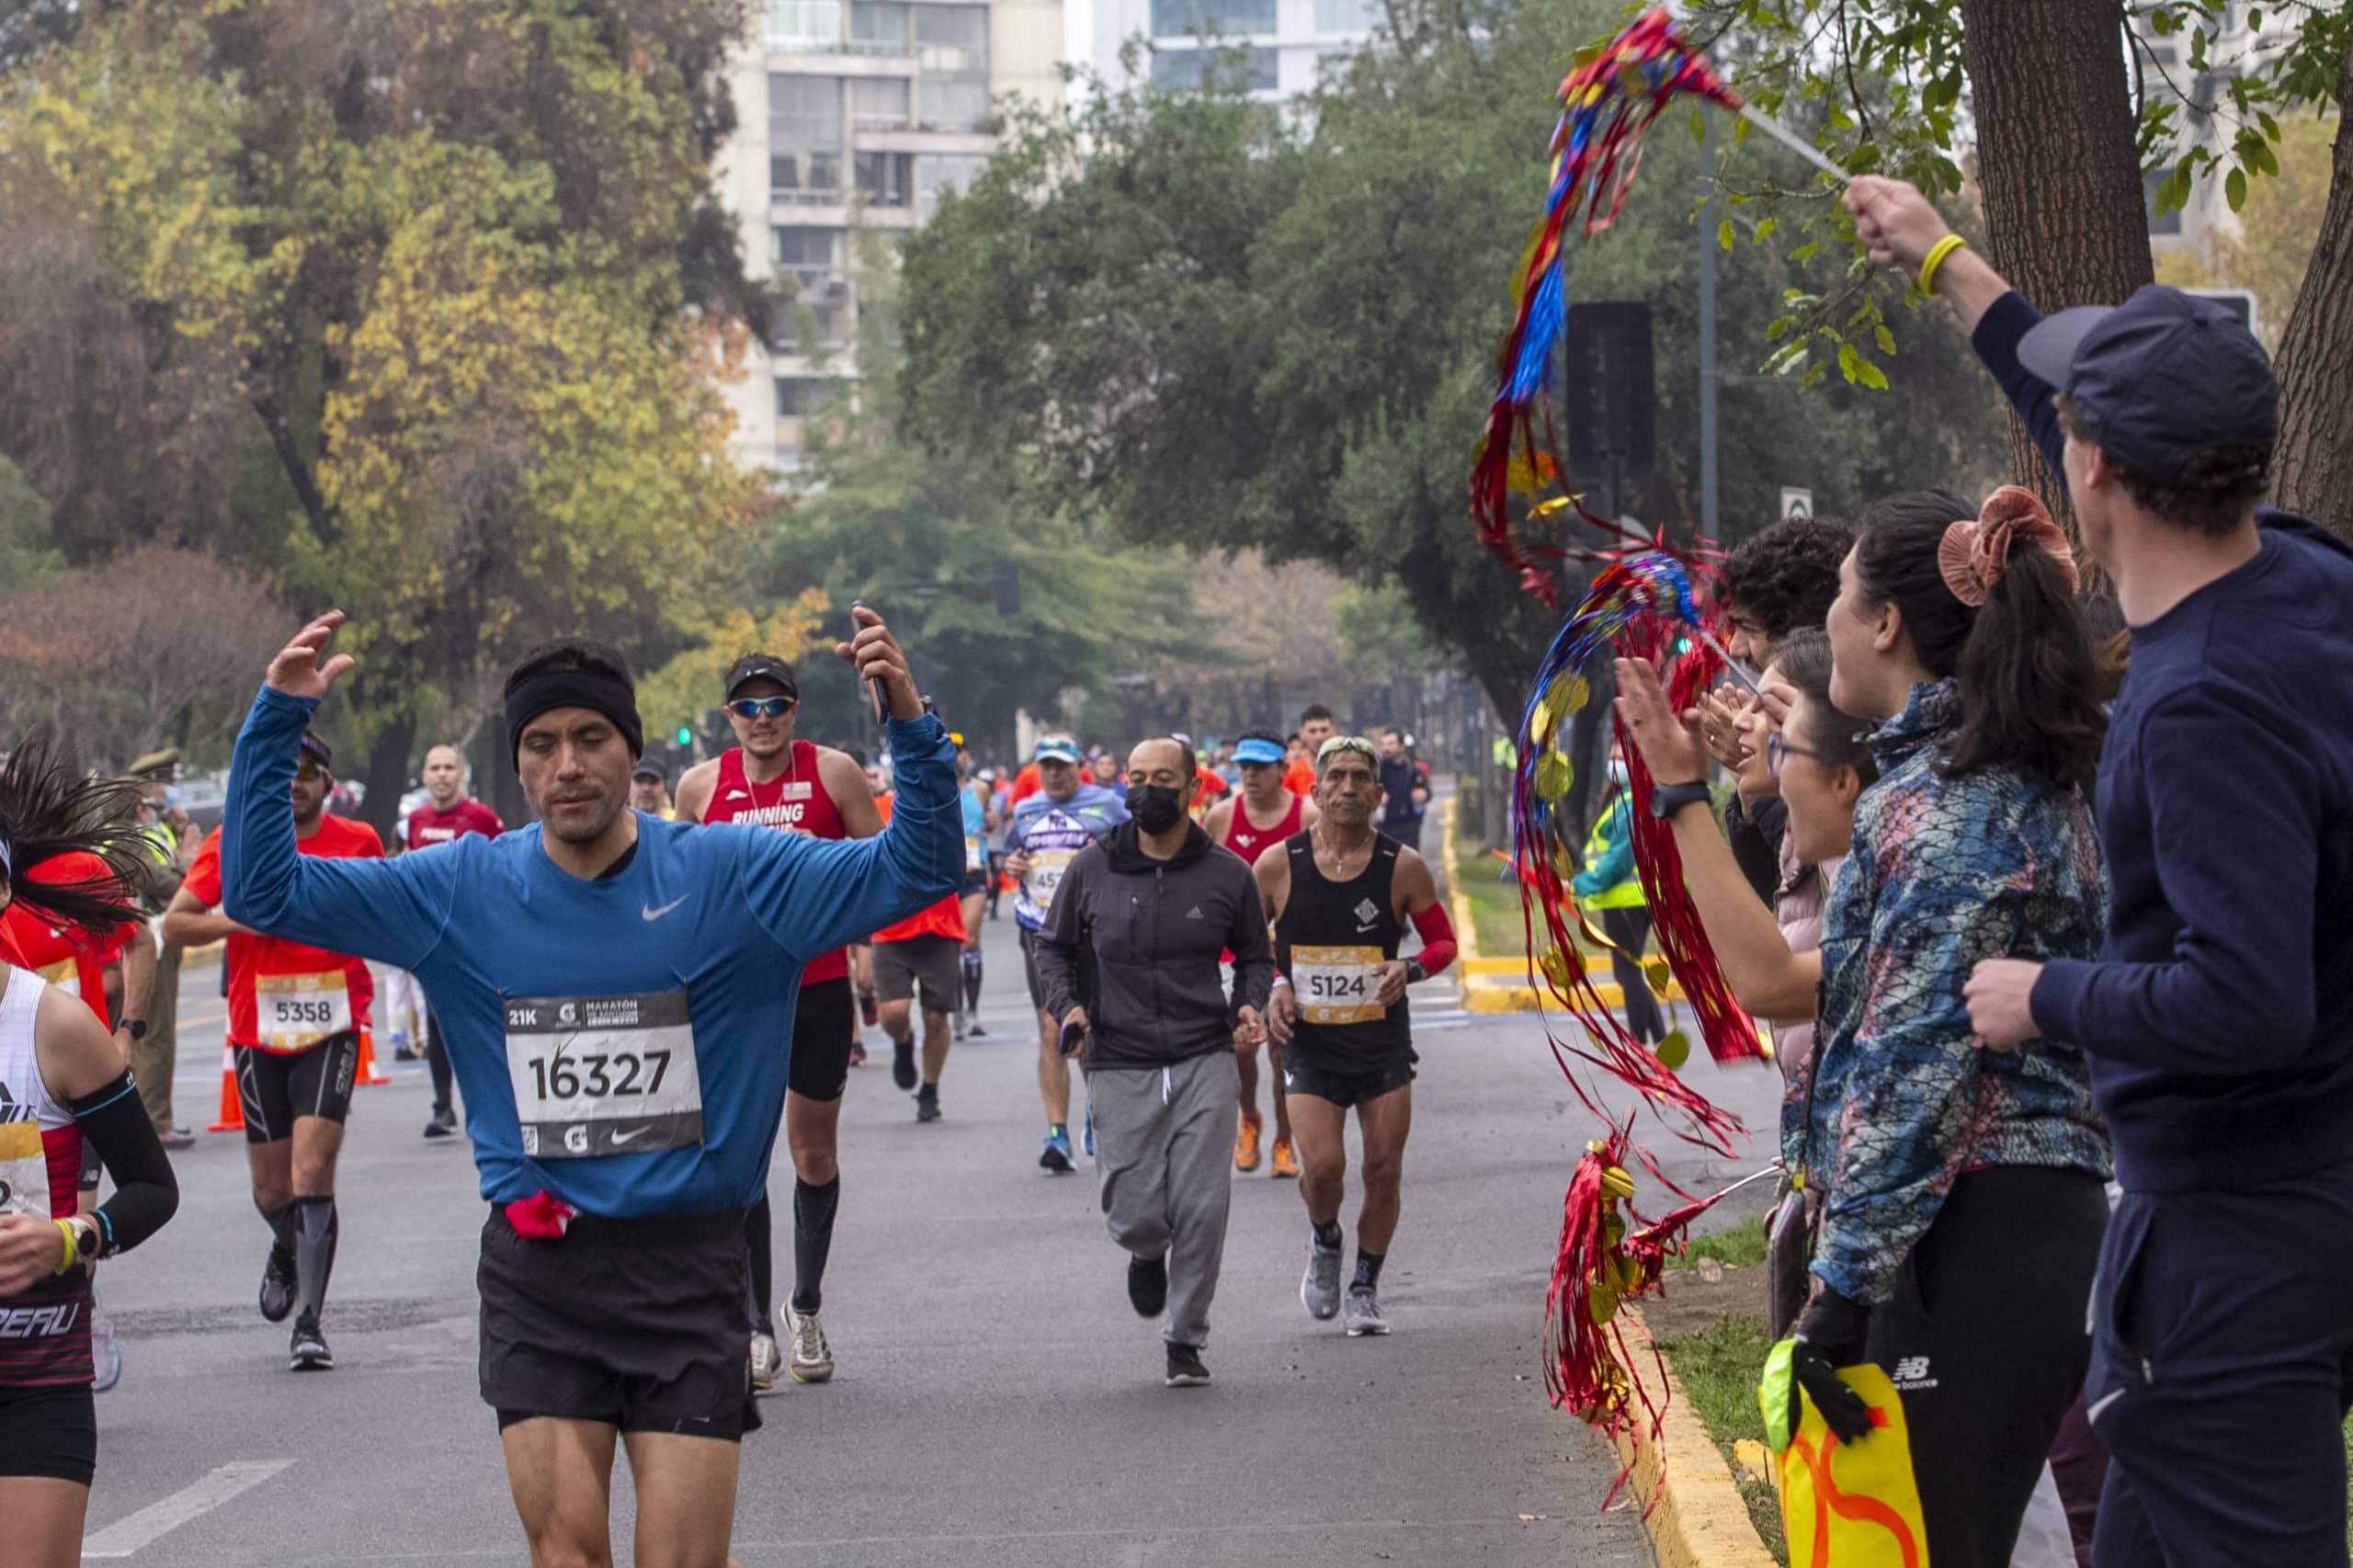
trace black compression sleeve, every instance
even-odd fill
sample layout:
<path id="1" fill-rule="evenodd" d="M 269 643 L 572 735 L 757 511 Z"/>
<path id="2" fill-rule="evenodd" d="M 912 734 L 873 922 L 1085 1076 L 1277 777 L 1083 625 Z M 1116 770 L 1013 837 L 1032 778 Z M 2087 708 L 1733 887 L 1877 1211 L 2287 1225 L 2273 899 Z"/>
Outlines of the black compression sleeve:
<path id="1" fill-rule="evenodd" d="M 108 1173 L 113 1177 L 117 1190 L 94 1215 L 101 1233 L 100 1256 L 111 1256 L 140 1244 L 163 1227 L 176 1212 L 179 1197 L 176 1177 L 128 1071 L 100 1089 L 67 1104 L 84 1137 L 95 1146 Z"/>

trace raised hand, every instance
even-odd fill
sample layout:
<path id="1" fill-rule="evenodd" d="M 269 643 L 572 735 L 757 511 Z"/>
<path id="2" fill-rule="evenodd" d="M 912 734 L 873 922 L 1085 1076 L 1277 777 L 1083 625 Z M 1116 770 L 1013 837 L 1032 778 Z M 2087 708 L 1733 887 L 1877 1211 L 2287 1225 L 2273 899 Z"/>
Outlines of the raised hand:
<path id="1" fill-rule="evenodd" d="M 836 655 L 854 665 L 863 678 L 882 680 L 892 719 L 910 720 L 922 716 L 922 703 L 904 653 L 877 612 L 862 605 L 853 607 L 852 619 L 857 629 L 851 641 L 835 643 Z"/>
<path id="2" fill-rule="evenodd" d="M 322 699 L 333 682 L 354 665 L 352 657 L 338 654 L 321 662 L 322 652 L 346 618 L 341 610 L 330 610 L 308 623 L 270 662 L 266 676 L 266 685 L 289 696 L 314 700 Z"/>

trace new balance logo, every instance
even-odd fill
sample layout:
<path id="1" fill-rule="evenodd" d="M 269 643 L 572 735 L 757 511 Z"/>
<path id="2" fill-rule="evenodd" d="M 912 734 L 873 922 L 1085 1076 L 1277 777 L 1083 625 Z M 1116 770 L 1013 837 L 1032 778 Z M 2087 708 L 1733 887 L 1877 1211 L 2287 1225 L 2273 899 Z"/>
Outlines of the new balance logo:
<path id="1" fill-rule="evenodd" d="M 1930 1358 L 1922 1356 L 1899 1358 L 1893 1367 L 1892 1381 L 1899 1391 L 1935 1389 L 1938 1381 L 1929 1376 Z"/>

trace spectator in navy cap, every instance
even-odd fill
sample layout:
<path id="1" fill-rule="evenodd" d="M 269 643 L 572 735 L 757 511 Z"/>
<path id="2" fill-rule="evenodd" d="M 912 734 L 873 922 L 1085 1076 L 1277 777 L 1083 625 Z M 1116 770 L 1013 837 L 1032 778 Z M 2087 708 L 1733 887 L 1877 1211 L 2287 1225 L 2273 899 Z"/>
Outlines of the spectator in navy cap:
<path id="1" fill-rule="evenodd" d="M 1873 260 L 1907 270 L 1961 312 L 1978 352 L 2064 483 L 2090 553 L 2110 572 L 2133 644 L 2099 770 L 2099 822 L 2113 889 L 2109 940 L 2098 961 L 1982 961 L 1965 990 L 1974 1028 L 1993 1051 L 2046 1033 L 2086 1048 L 2123 1190 L 2100 1257 L 2087 1408 L 2112 1456 L 2093 1543 L 2095 1565 L 2343 1562 L 2347 1545 L 2342 1415 L 2353 1394 L 2353 551 L 2307 521 L 2261 506 L 2279 426 L 2278 391 L 2267 357 L 2242 324 L 2212 301 L 2149 286 L 2115 309 L 2078 308 L 2044 319 L 1952 233 L 1916 189 L 1867 176 L 1845 198 Z"/>

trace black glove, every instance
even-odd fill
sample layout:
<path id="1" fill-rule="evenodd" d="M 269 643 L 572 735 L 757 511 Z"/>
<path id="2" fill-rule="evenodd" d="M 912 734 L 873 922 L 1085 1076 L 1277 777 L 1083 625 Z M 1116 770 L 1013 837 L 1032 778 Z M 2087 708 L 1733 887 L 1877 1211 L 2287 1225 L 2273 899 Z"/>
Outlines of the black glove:
<path id="1" fill-rule="evenodd" d="M 1836 1376 L 1837 1367 L 1859 1364 L 1863 1358 L 1870 1309 L 1824 1285 L 1819 1288 L 1797 1324 L 1791 1362 L 1790 1431 L 1796 1431 L 1800 1424 L 1799 1390 L 1811 1397 L 1831 1431 L 1844 1443 L 1854 1443 L 1872 1431 L 1868 1405 L 1857 1392 Z"/>

